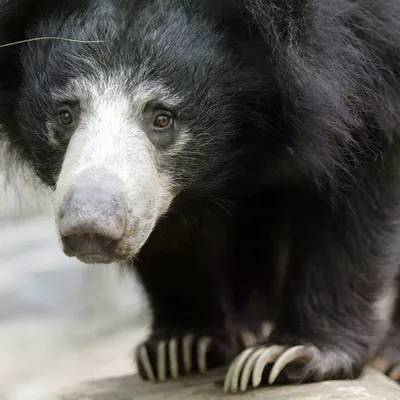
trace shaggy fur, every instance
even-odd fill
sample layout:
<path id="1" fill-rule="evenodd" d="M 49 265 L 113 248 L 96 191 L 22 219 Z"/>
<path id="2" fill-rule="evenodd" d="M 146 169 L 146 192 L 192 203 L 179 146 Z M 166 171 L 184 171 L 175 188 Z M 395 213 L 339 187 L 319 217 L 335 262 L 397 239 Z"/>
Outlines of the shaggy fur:
<path id="1" fill-rule="evenodd" d="M 322 353 L 294 375 L 287 373 L 288 380 L 316 380 L 358 377 L 367 362 L 369 347 L 381 339 L 381 320 L 391 317 L 377 313 L 376 303 L 391 289 L 399 270 L 400 124 L 400 3 L 395 0 L 245 0 L 203 1 L 180 0 L 107 0 L 62 1 L 16 0 L 0 10 L 0 39 L 2 44 L 39 36 L 58 36 L 106 43 L 77 43 L 47 40 L 0 48 L 0 122 L 3 127 L 2 136 L 18 159 L 30 165 L 46 186 L 59 190 L 59 177 L 70 174 L 63 164 L 70 140 L 74 140 L 74 134 L 49 129 L 57 98 L 68 99 L 73 91 L 96 89 L 100 99 L 113 89 L 133 102 L 139 87 L 161 84 L 176 101 L 178 127 L 170 138 L 160 140 L 146 131 L 154 153 L 157 172 L 172 199 L 138 253 L 129 248 L 129 231 L 109 259 L 135 259 L 125 263 L 138 274 L 148 294 L 153 311 L 153 333 L 146 345 L 154 368 L 157 343 L 190 333 L 214 339 L 209 365 L 225 363 L 241 350 L 235 339 L 242 329 L 257 330 L 264 320 L 273 319 L 276 327 L 269 339 L 259 345 L 313 345 Z M 131 158 L 129 168 L 143 168 Z M 134 209 L 130 195 L 124 200 Z"/>

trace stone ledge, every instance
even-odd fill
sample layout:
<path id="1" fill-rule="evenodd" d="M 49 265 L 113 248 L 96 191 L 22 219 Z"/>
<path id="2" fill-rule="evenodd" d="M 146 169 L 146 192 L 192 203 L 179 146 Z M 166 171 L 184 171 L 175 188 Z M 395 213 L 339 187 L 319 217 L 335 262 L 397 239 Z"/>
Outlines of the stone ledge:
<path id="1" fill-rule="evenodd" d="M 222 388 L 216 386 L 214 382 L 222 376 L 219 372 L 204 377 L 188 378 L 176 382 L 156 383 L 144 383 L 136 376 L 127 376 L 89 382 L 51 398 L 51 400 L 182 400 L 190 399 L 197 400 L 215 400 L 219 399 L 234 400 L 256 399 L 289 400 L 358 400 L 366 399 L 371 400 L 400 400 L 400 386 L 381 374 L 368 368 L 363 377 L 356 381 L 335 381 L 295 386 L 272 387 L 260 390 L 252 391 L 244 395 L 222 395 Z"/>

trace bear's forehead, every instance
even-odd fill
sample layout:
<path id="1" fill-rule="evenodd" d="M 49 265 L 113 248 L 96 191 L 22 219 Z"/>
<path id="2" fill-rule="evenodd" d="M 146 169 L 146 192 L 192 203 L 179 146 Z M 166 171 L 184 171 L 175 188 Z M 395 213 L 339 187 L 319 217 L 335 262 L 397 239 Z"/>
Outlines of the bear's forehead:
<path id="1" fill-rule="evenodd" d="M 92 43 L 87 46 L 83 43 L 60 43 L 55 41 L 39 50 L 34 44 L 31 52 L 23 57 L 26 61 L 25 72 L 25 83 L 31 87 L 33 83 L 42 94 L 41 86 L 49 87 L 48 95 L 57 101 L 60 96 L 60 101 L 73 99 L 93 105 L 98 99 L 119 100 L 125 98 L 140 111 L 144 104 L 158 102 L 174 108 L 193 109 L 212 98 L 214 102 L 224 102 L 223 96 L 226 91 L 235 89 L 230 80 L 234 81 L 235 74 L 231 80 L 229 72 L 218 65 L 219 59 L 209 62 L 201 57 L 187 55 L 185 60 L 172 52 L 166 56 L 161 53 L 135 54 L 132 43 L 114 41 L 110 43 Z M 222 90 L 217 89 L 222 85 L 224 86 Z M 219 93 L 217 97 L 211 93 Z"/>
<path id="2" fill-rule="evenodd" d="M 175 36 L 170 42 L 161 42 L 155 35 L 142 33 L 142 36 L 131 36 L 127 35 L 104 40 L 82 39 L 78 41 L 48 39 L 47 43 L 41 41 L 32 43 L 23 57 L 25 61 L 25 71 L 30 80 L 36 81 L 45 75 L 47 80 L 53 82 L 55 87 L 59 85 L 65 89 L 65 81 L 69 81 L 69 86 L 73 86 L 70 90 L 78 90 L 82 93 L 89 90 L 107 91 L 117 88 L 122 91 L 131 93 L 140 89 L 142 93 L 150 87 L 152 94 L 156 88 L 164 94 L 168 87 L 168 91 L 175 90 L 175 96 L 179 93 L 187 95 L 199 89 L 203 91 L 213 87 L 220 80 L 221 76 L 228 77 L 224 72 L 220 73 L 221 66 L 225 68 L 223 53 L 212 54 L 211 47 L 206 50 L 194 44 L 190 48 L 182 47 Z M 55 35 L 50 32 L 49 36 Z"/>
<path id="3" fill-rule="evenodd" d="M 214 30 L 209 21 L 203 16 L 197 16 L 180 6 L 180 2 L 166 2 L 162 0 L 149 1 L 135 0 L 118 0 L 99 2 L 92 0 L 82 2 L 84 9 L 78 9 L 67 18 L 58 12 L 51 16 L 40 19 L 28 32 L 28 37 L 45 37 L 60 38 L 47 41 L 32 42 L 29 46 L 30 50 L 29 59 L 39 61 L 48 72 L 60 75 L 60 71 L 83 74 L 95 74 L 100 70 L 125 70 L 125 78 L 143 80 L 143 75 L 163 77 L 167 80 L 177 80 L 184 79 L 186 75 L 195 74 L 199 78 L 203 71 L 210 73 L 221 65 L 227 53 L 221 42 L 222 36 Z M 38 54 L 43 57 L 35 57 L 32 53 Z"/>
<path id="4" fill-rule="evenodd" d="M 119 71 L 116 75 L 100 73 L 96 76 L 83 77 L 71 80 L 67 86 L 53 92 L 52 97 L 54 102 L 59 103 L 68 102 L 72 100 L 79 102 L 81 108 L 91 112 L 97 113 L 109 107 L 117 106 L 117 114 L 126 115 L 142 114 L 149 103 L 153 103 L 161 104 L 173 109 L 181 108 L 185 102 L 185 99 L 181 97 L 160 81 L 154 80 L 144 80 L 136 85 L 126 87 L 123 71 Z"/>

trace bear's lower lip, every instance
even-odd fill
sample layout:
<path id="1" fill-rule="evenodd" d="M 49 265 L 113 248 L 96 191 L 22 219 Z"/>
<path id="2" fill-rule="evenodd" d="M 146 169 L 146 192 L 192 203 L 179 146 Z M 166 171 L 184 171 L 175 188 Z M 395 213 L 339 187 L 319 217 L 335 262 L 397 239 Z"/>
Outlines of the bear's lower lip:
<path id="1" fill-rule="evenodd" d="M 82 253 L 80 254 L 76 254 L 75 257 L 80 261 L 87 264 L 109 264 L 114 262 L 118 260 L 115 258 L 110 257 L 105 254 L 86 253 Z"/>

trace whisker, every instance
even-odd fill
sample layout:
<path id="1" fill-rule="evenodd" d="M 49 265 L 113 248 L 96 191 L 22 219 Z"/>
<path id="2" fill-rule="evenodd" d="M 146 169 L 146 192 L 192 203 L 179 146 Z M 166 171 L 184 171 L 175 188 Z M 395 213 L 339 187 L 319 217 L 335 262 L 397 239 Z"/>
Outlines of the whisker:
<path id="1" fill-rule="evenodd" d="M 6 44 L 0 45 L 0 49 L 1 48 L 17 45 L 36 41 L 45 40 L 59 40 L 72 42 L 79 43 L 89 43 L 87 44 L 94 43 L 103 43 L 106 41 L 104 40 L 82 40 L 74 39 L 59 37 L 54 37 L 48 36 L 50 37 L 41 37 L 28 39 L 15 42 L 8 43 Z"/>

